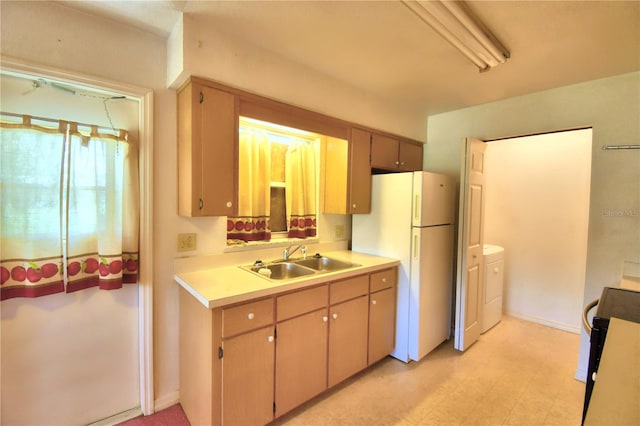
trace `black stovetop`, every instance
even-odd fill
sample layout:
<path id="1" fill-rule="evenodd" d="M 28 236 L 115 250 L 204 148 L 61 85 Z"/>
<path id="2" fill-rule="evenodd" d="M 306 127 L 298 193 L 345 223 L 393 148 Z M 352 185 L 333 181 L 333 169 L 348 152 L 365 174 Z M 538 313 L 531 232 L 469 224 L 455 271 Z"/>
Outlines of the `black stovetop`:
<path id="1" fill-rule="evenodd" d="M 594 318 L 608 320 L 613 317 L 637 323 L 640 323 L 640 292 L 627 289 L 604 287 Z"/>

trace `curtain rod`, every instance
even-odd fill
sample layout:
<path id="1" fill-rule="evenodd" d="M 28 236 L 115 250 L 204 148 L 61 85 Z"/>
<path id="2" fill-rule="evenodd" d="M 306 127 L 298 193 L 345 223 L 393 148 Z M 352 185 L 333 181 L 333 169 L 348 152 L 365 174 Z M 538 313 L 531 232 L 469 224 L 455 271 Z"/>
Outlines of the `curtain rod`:
<path id="1" fill-rule="evenodd" d="M 601 148 L 604 150 L 610 150 L 629 149 L 640 149 L 640 145 L 606 145 Z"/>
<path id="2" fill-rule="evenodd" d="M 6 116 L 20 118 L 27 116 L 31 117 L 32 120 L 43 121 L 57 124 L 61 121 L 71 122 L 72 121 L 58 119 L 54 119 L 43 117 L 33 116 L 26 114 L 20 114 L 5 112 L 0 112 L 0 116 Z M 124 132 L 128 133 L 126 130 L 100 126 L 95 126 L 97 125 L 83 123 L 75 122 L 78 126 L 87 127 L 91 128 L 96 127 L 98 131 L 119 132 L 117 133 Z"/>

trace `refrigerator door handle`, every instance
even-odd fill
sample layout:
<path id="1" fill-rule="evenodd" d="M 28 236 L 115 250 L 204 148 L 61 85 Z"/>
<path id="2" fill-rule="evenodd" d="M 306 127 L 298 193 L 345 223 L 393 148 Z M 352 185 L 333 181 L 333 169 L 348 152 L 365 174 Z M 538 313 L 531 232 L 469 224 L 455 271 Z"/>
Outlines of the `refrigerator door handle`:
<path id="1" fill-rule="evenodd" d="M 413 257 L 416 261 L 418 258 L 418 236 L 419 235 L 415 234 L 413 236 Z"/>
<path id="2" fill-rule="evenodd" d="M 414 207 L 414 224 L 418 224 L 418 221 L 420 217 L 420 198 L 419 194 L 415 194 Z"/>

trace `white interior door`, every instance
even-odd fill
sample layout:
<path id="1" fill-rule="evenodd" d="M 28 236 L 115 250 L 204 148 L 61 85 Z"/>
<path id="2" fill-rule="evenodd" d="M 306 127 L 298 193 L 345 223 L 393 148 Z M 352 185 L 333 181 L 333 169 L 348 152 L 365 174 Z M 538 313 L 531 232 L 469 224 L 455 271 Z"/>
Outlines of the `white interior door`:
<path id="1" fill-rule="evenodd" d="M 481 331 L 482 298 L 480 293 L 483 274 L 484 212 L 485 193 L 484 182 L 485 154 L 486 145 L 482 140 L 466 138 L 464 146 L 463 161 L 461 169 L 461 185 L 459 219 L 458 260 L 456 294 L 456 314 L 454 348 L 463 352 L 479 338 Z"/>

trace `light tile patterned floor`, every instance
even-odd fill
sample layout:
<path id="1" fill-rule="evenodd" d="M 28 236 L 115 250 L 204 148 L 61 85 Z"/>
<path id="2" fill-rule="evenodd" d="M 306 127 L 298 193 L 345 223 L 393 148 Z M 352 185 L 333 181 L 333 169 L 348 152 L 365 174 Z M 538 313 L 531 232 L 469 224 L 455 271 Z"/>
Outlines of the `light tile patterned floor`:
<path id="1" fill-rule="evenodd" d="M 585 384 L 574 379 L 579 349 L 579 335 L 504 316 L 500 323 L 486 333 L 465 354 L 455 351 L 451 342 L 445 343 L 418 363 L 405 364 L 389 358 L 279 419 L 274 423 L 278 425 L 543 425 L 580 425 Z"/>

